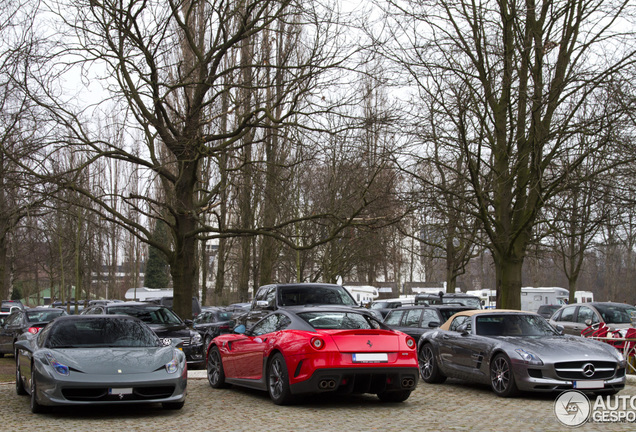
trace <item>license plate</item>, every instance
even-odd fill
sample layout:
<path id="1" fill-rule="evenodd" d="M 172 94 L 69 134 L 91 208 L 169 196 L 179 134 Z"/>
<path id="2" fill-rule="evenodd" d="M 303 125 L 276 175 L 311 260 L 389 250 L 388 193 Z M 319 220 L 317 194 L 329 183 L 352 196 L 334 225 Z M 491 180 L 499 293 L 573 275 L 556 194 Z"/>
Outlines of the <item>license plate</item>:
<path id="1" fill-rule="evenodd" d="M 110 395 L 125 395 L 132 394 L 133 392 L 133 388 L 109 388 L 108 393 Z"/>
<path id="2" fill-rule="evenodd" d="M 573 388 L 578 389 L 600 389 L 604 388 L 604 381 L 600 380 L 591 380 L 589 381 L 574 381 L 573 384 Z"/>
<path id="3" fill-rule="evenodd" d="M 354 363 L 371 363 L 384 362 L 388 362 L 388 353 L 355 353 L 351 355 Z"/>

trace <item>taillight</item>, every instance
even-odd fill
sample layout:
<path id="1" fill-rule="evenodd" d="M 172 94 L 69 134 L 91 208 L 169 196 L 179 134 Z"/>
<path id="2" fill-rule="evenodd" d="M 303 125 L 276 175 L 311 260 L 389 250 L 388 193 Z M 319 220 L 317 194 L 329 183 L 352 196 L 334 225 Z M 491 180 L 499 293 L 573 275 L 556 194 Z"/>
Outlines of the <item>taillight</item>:
<path id="1" fill-rule="evenodd" d="M 320 338 L 316 337 L 313 337 L 310 342 L 312 347 L 315 349 L 319 350 L 323 349 L 325 345 L 324 341 Z"/>
<path id="2" fill-rule="evenodd" d="M 411 337 L 407 337 L 406 340 L 406 344 L 408 348 L 414 349 L 416 345 L 416 344 L 415 340 Z"/>
<path id="3" fill-rule="evenodd" d="M 38 327 L 30 327 L 29 329 L 28 327 L 28 332 L 32 334 L 37 334 L 39 332 L 40 328 Z"/>

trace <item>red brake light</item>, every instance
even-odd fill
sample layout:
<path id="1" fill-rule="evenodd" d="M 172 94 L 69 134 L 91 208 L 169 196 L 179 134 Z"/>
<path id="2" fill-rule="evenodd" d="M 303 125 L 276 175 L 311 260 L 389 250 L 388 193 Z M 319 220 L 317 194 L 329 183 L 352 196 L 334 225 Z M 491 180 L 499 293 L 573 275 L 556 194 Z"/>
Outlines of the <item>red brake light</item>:
<path id="1" fill-rule="evenodd" d="M 415 340 L 411 337 L 407 337 L 406 340 L 406 344 L 409 348 L 414 349 L 416 345 Z"/>
<path id="2" fill-rule="evenodd" d="M 28 330 L 29 333 L 33 334 L 37 334 L 39 332 L 40 328 L 38 327 L 30 327 Z"/>
<path id="3" fill-rule="evenodd" d="M 324 348 L 325 344 L 323 340 L 322 339 L 317 337 L 313 337 L 310 342 L 312 347 L 315 349 L 319 350 Z"/>

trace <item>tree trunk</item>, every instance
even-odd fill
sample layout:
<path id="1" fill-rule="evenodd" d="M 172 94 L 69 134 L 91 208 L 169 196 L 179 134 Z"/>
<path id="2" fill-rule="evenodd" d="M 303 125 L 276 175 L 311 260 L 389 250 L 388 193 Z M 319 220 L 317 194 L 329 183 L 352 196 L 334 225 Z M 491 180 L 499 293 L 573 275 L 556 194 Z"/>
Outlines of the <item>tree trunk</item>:
<path id="1" fill-rule="evenodd" d="M 523 258 L 511 257 L 508 255 L 495 256 L 496 268 L 497 292 L 497 308 L 508 309 L 515 309 L 517 310 L 521 308 L 521 296 L 522 276 Z"/>

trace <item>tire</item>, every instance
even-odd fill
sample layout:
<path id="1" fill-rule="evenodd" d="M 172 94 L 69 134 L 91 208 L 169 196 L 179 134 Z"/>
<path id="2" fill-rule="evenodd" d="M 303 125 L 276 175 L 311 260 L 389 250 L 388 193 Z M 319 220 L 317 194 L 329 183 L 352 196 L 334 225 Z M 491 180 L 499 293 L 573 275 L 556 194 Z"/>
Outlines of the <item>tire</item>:
<path id="1" fill-rule="evenodd" d="M 37 386 L 34 374 L 34 367 L 32 367 L 31 380 L 31 393 L 30 408 L 32 413 L 36 414 L 40 413 L 44 413 L 48 411 L 48 407 L 41 405 L 37 400 Z"/>
<path id="2" fill-rule="evenodd" d="M 228 387 L 228 385 L 225 381 L 225 376 L 221 357 L 220 352 L 217 346 L 213 346 L 210 350 L 208 355 L 207 362 L 207 373 L 208 381 L 211 387 L 219 389 Z"/>
<path id="3" fill-rule="evenodd" d="M 16 394 L 21 396 L 26 395 L 29 393 L 27 392 L 20 374 L 20 363 L 19 358 L 17 352 L 15 356 L 16 360 Z"/>
<path id="4" fill-rule="evenodd" d="M 402 390 L 398 391 L 392 391 L 380 393 L 377 394 L 378 398 L 383 402 L 394 403 L 399 403 L 403 402 L 409 398 L 411 391 L 409 390 Z"/>
<path id="5" fill-rule="evenodd" d="M 518 393 L 518 389 L 515 382 L 514 375 L 511 368 L 511 363 L 508 357 L 502 354 L 497 354 L 492 360 L 490 364 L 490 368 L 491 388 L 497 396 L 504 397 L 512 397 Z"/>
<path id="6" fill-rule="evenodd" d="M 181 401 L 183 402 L 166 402 L 162 403 L 162 407 L 165 409 L 170 410 L 178 410 L 182 409 L 185 403 L 185 401 Z"/>
<path id="7" fill-rule="evenodd" d="M 418 357 L 418 363 L 421 377 L 425 382 L 435 384 L 441 384 L 448 378 L 440 371 L 439 366 L 436 361 L 433 349 L 431 343 L 425 343 L 420 349 Z"/>
<path id="8" fill-rule="evenodd" d="M 286 405 L 291 403 L 292 397 L 286 363 L 281 353 L 276 353 L 268 363 L 267 376 L 267 386 L 270 397 L 276 405 Z"/>

